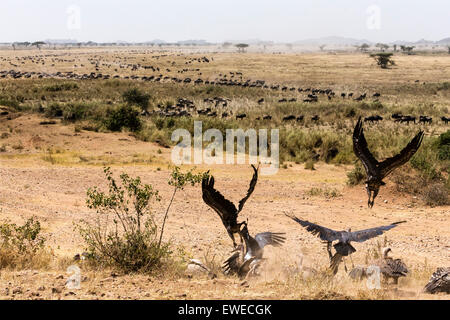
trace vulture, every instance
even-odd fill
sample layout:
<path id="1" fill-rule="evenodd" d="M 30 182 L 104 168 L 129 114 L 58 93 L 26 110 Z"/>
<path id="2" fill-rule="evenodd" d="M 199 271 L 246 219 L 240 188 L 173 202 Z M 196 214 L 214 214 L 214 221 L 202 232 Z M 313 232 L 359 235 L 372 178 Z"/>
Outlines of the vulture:
<path id="1" fill-rule="evenodd" d="M 380 270 L 386 280 L 393 278 L 394 284 L 398 284 L 398 278 L 406 276 L 408 272 L 407 266 L 405 264 L 401 259 L 393 259 L 387 255 L 392 251 L 389 247 L 383 249 L 383 259 L 377 263 L 380 268 Z"/>
<path id="2" fill-rule="evenodd" d="M 205 203 L 213 209 L 220 217 L 232 241 L 235 248 L 237 247 L 234 236 L 235 233 L 240 233 L 241 226 L 247 222 L 238 223 L 237 221 L 238 215 L 242 210 L 245 203 L 253 192 L 257 182 L 258 176 L 258 168 L 252 165 L 254 172 L 247 194 L 239 203 L 238 209 L 231 201 L 224 198 L 222 194 L 214 188 L 214 183 L 215 181 L 213 176 L 207 176 L 202 181 L 202 197 Z"/>
<path id="3" fill-rule="evenodd" d="M 298 218 L 287 214 L 286 215 L 299 224 L 314 235 L 316 235 L 327 244 L 327 249 L 330 260 L 330 267 L 334 274 L 338 272 L 338 267 L 343 257 L 348 256 L 357 251 L 349 242 L 364 242 L 370 239 L 374 238 L 395 227 L 399 224 L 407 221 L 395 222 L 390 225 L 377 227 L 353 232 L 349 229 L 346 231 L 336 231 Z M 331 246 L 333 241 L 339 241 L 332 246 L 336 249 L 336 253 L 333 256 L 331 252 Z M 347 272 L 346 265 L 345 268 Z"/>
<path id="4" fill-rule="evenodd" d="M 448 268 L 438 268 L 436 272 L 433 273 L 430 280 L 424 289 L 425 292 L 433 294 L 441 292 L 443 292 L 447 294 L 450 294 L 450 267 L 446 267 Z"/>
<path id="5" fill-rule="evenodd" d="M 249 274 L 255 273 L 263 258 L 264 247 L 268 245 L 279 247 L 283 244 L 285 240 L 284 233 L 277 233 L 267 232 L 256 234 L 254 238 L 248 232 L 247 224 L 245 224 L 239 233 L 244 240 L 244 243 L 237 246 L 232 255 L 224 262 L 223 269 L 226 274 L 235 273 L 240 277 L 244 277 Z"/>
<path id="6" fill-rule="evenodd" d="M 360 117 L 354 130 L 353 137 L 353 149 L 355 154 L 361 161 L 367 174 L 366 187 L 368 198 L 368 207 L 373 208 L 375 198 L 378 194 L 380 187 L 386 183 L 382 180 L 395 169 L 408 162 L 411 157 L 417 152 L 423 140 L 424 132 L 420 131 L 402 151 L 393 157 L 387 159 L 382 162 L 378 162 L 371 153 L 368 148 L 368 145 L 364 135 L 364 131 L 362 125 L 361 117 Z"/>

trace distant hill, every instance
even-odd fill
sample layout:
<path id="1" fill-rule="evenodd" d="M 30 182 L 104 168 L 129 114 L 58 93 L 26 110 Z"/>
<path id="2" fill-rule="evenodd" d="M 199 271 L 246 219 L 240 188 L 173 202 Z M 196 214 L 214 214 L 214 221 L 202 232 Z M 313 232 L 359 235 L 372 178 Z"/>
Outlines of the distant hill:
<path id="1" fill-rule="evenodd" d="M 175 42 L 178 44 L 183 45 L 209 45 L 209 43 L 205 40 L 184 40 L 182 41 Z"/>
<path id="2" fill-rule="evenodd" d="M 68 44 L 77 43 L 79 42 L 75 39 L 48 39 L 43 42 L 45 42 L 51 44 Z"/>
<path id="3" fill-rule="evenodd" d="M 450 45 L 450 37 L 446 37 L 448 38 L 445 38 L 436 42 L 436 44 L 443 45 Z"/>

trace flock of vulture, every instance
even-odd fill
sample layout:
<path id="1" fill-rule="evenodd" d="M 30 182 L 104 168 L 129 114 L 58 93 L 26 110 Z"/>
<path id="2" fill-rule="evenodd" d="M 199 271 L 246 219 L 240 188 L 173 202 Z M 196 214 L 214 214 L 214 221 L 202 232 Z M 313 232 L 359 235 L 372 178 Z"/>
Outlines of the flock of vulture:
<path id="1" fill-rule="evenodd" d="M 233 243 L 233 250 L 231 256 L 223 263 L 223 270 L 225 274 L 235 274 L 242 278 L 258 274 L 258 270 L 264 261 L 264 247 L 269 246 L 281 247 L 286 240 L 284 233 L 264 232 L 252 236 L 248 228 L 248 221 L 238 222 L 238 216 L 254 190 L 258 179 L 258 168 L 252 165 L 254 173 L 247 194 L 239 203 L 237 207 L 214 188 L 215 179 L 210 174 L 202 180 L 202 197 L 205 203 L 218 214 L 227 232 Z M 351 256 L 356 250 L 351 243 L 360 243 L 381 235 L 407 221 L 394 222 L 388 225 L 375 227 L 357 231 L 348 230 L 338 231 L 304 220 L 293 215 L 285 215 L 325 243 L 330 263 L 329 268 L 334 276 L 338 271 L 340 265 L 343 261 L 345 270 L 352 279 L 361 280 L 370 275 L 369 267 L 354 266 L 352 261 L 353 268 L 349 273 L 344 258 L 348 257 L 352 260 Z M 363 123 L 360 117 L 355 127 L 353 135 L 353 147 L 356 155 L 362 163 L 367 173 L 367 179 L 365 185 L 368 195 L 368 207 L 372 208 L 380 187 L 384 185 L 383 179 L 395 169 L 408 162 L 411 157 L 416 153 L 422 142 L 424 134 L 421 130 L 400 153 L 381 162 L 375 159 L 369 149 L 364 134 Z M 382 258 L 374 263 L 379 269 L 386 283 L 389 279 L 393 279 L 394 284 L 398 284 L 398 278 L 408 275 L 408 268 L 402 260 L 390 257 L 391 248 L 383 248 Z M 450 293 L 450 268 L 439 268 L 433 275 L 430 281 L 425 287 L 425 291 L 430 293 L 443 292 Z M 235 235 L 239 235 L 240 243 L 236 242 Z"/>

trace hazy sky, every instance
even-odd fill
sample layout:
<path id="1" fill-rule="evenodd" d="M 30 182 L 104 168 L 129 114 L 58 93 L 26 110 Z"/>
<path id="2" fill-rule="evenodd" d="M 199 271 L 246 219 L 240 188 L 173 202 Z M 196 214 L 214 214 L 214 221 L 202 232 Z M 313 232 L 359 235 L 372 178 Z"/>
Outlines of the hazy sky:
<path id="1" fill-rule="evenodd" d="M 35 41 L 49 39 L 76 39 L 80 41 L 93 41 L 104 42 L 121 40 L 138 42 L 159 39 L 168 41 L 202 39 L 214 42 L 255 39 L 289 42 L 298 40 L 328 36 L 342 36 L 387 42 L 397 40 L 415 41 L 422 38 L 429 40 L 438 40 L 450 36 L 450 0 L 312 0 L 308 1 L 294 0 L 155 0 L 0 0 L 0 42 L 27 41 Z"/>

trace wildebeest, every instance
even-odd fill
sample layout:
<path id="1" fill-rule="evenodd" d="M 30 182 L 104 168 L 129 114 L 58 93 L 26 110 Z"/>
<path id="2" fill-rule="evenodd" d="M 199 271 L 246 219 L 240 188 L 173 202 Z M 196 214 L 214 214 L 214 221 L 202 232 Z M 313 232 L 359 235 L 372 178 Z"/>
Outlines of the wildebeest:
<path id="1" fill-rule="evenodd" d="M 240 119 L 241 120 L 247 117 L 247 115 L 245 114 L 240 114 L 236 115 L 236 120 Z"/>
<path id="2" fill-rule="evenodd" d="M 432 117 L 424 116 L 421 115 L 419 118 L 419 123 L 424 123 L 424 124 L 426 123 L 431 124 L 432 122 Z"/>
<path id="3" fill-rule="evenodd" d="M 288 115 L 290 116 L 286 116 L 281 120 L 285 121 L 289 121 L 297 119 L 296 118 L 296 116 L 294 115 Z"/>
<path id="4" fill-rule="evenodd" d="M 384 120 L 382 119 L 384 118 L 378 115 L 373 115 L 375 116 L 371 116 L 364 118 L 365 123 L 366 122 L 370 122 L 372 123 L 376 122 Z"/>
<path id="5" fill-rule="evenodd" d="M 445 117 L 444 115 L 442 118 L 441 116 L 441 120 L 446 124 L 448 124 L 450 120 L 450 118 Z"/>
<path id="6" fill-rule="evenodd" d="M 410 122 L 414 122 L 415 125 L 416 121 L 416 117 L 411 116 L 407 115 L 408 116 L 402 116 L 401 118 L 396 120 L 397 123 L 398 121 L 402 123 L 406 122 L 409 125 Z"/>

